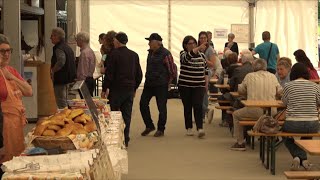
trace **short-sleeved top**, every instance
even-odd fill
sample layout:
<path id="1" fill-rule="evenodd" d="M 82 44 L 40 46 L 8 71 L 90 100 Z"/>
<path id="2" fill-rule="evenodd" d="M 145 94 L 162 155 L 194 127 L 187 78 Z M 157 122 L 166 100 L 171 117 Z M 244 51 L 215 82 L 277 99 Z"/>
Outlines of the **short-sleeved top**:
<path id="1" fill-rule="evenodd" d="M 268 69 L 272 69 L 276 70 L 277 58 L 278 53 L 279 55 L 279 50 L 277 45 L 274 43 L 272 43 L 272 48 L 270 54 L 269 60 L 267 60 L 269 52 L 271 46 L 271 42 L 264 42 L 260 44 L 253 50 L 258 54 L 259 54 L 259 57 L 267 61 L 268 65 L 267 66 Z"/>
<path id="2" fill-rule="evenodd" d="M 7 95 L 8 95 L 7 89 L 4 78 L 0 72 L 0 101 L 5 101 L 7 99 Z M 24 80 L 18 72 L 19 71 L 16 71 L 13 67 L 9 66 L 6 66 L 6 69 L 16 77 L 21 80 Z"/>

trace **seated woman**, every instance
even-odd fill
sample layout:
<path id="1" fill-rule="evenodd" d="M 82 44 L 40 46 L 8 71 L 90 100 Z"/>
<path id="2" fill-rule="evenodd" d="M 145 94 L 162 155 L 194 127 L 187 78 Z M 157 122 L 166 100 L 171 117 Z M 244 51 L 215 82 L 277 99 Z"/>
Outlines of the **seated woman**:
<path id="1" fill-rule="evenodd" d="M 296 58 L 297 62 L 304 64 L 308 69 L 309 75 L 310 75 L 310 79 L 319 79 L 319 77 L 317 71 L 312 64 L 310 60 L 306 55 L 304 51 L 300 49 L 299 49 L 294 52 L 295 60 Z"/>
<path id="2" fill-rule="evenodd" d="M 280 84 L 283 88 L 285 84 L 286 83 L 290 81 L 290 73 L 292 64 L 290 59 L 286 57 L 281 57 L 278 62 L 277 65 L 277 69 L 276 76 Z"/>
<path id="3" fill-rule="evenodd" d="M 218 83 L 222 84 L 224 80 L 224 75 L 226 74 L 228 75 L 228 79 L 231 79 L 233 76 L 235 69 L 240 66 L 237 64 L 238 60 L 238 56 L 236 53 L 232 52 L 229 56 L 228 54 L 227 60 L 229 65 L 229 67 L 227 67 L 225 74 L 224 71 L 221 73 Z M 222 110 L 222 122 L 218 125 L 225 127 L 229 127 L 229 123 L 232 117 L 228 113 L 227 115 L 226 110 Z M 228 92 L 231 92 L 227 89 L 220 89 L 220 90 L 223 94 L 217 98 L 219 99 L 217 100 L 227 100 L 232 101 L 233 99 L 230 93 Z M 220 106 L 228 106 L 231 104 L 229 103 L 219 103 Z M 229 83 L 228 81 L 227 83 Z"/>
<path id="4" fill-rule="evenodd" d="M 2 131 L 4 147 L 0 149 L 0 164 L 7 161 L 11 160 L 13 156 L 17 156 L 21 154 L 25 149 L 24 144 L 24 139 L 23 128 L 26 122 L 25 109 L 22 103 L 22 96 L 32 96 L 32 88 L 20 75 L 14 68 L 8 65 L 11 59 L 12 49 L 8 40 L 6 36 L 0 34 L 0 96 L 1 106 L 3 114 L 3 129 Z"/>
<path id="5" fill-rule="evenodd" d="M 286 118 L 285 122 L 283 126 L 283 131 L 293 133 L 315 133 L 319 131 L 319 124 L 318 113 L 317 108 L 320 103 L 320 87 L 315 83 L 308 81 L 310 77 L 308 69 L 304 64 L 300 63 L 296 63 L 291 69 L 290 78 L 291 81 L 286 84 L 283 91 L 283 95 L 282 100 L 286 107 Z M 310 170 L 311 166 L 307 159 L 307 155 L 305 151 L 295 144 L 293 138 L 285 138 L 284 141 L 285 144 L 293 158 L 291 170 L 299 170 L 301 164 L 306 170 Z M 311 139 L 313 138 L 301 137 L 301 139 Z"/>

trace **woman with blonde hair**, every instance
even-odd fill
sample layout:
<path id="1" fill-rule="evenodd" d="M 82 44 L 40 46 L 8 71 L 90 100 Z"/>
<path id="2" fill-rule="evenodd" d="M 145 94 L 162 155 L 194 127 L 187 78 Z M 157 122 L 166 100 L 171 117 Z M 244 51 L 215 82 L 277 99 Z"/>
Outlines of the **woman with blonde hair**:
<path id="1" fill-rule="evenodd" d="M 228 42 L 225 43 L 225 51 L 227 50 L 231 50 L 233 52 L 237 53 L 238 56 L 239 54 L 238 44 L 237 43 L 233 41 L 235 37 L 236 36 L 232 33 L 229 33 L 228 36 Z"/>

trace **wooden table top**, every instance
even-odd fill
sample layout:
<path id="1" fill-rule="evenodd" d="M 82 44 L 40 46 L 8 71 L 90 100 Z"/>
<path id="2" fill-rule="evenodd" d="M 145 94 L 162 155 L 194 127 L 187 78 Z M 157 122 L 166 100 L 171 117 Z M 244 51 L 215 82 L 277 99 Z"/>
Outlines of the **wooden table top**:
<path id="1" fill-rule="evenodd" d="M 228 84 L 215 84 L 214 86 L 220 89 L 230 89 L 230 85 Z"/>
<path id="2" fill-rule="evenodd" d="M 242 100 L 241 103 L 242 103 L 247 107 L 259 107 L 263 108 L 278 107 L 285 107 L 282 101 L 280 100 Z"/>
<path id="3" fill-rule="evenodd" d="M 217 83 L 218 79 L 214 78 L 212 78 L 208 81 L 211 83 Z"/>
<path id="4" fill-rule="evenodd" d="M 301 148 L 311 155 L 320 155 L 320 140 L 295 140 L 295 144 L 296 144 Z"/>
<path id="5" fill-rule="evenodd" d="M 230 94 L 234 97 L 239 97 L 241 95 L 237 92 L 230 92 Z"/>

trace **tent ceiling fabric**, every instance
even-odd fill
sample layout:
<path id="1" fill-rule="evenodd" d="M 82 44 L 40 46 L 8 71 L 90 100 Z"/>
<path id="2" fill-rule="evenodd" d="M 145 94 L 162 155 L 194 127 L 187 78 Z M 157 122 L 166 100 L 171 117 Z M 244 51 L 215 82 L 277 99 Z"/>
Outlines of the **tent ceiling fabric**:
<path id="1" fill-rule="evenodd" d="M 111 30 L 120 31 L 127 33 L 129 40 L 128 47 L 138 53 L 143 70 L 145 72 L 148 43 L 144 38 L 155 32 L 159 33 L 163 39 L 164 46 L 168 47 L 169 38 L 168 15 L 168 0 L 99 0 L 90 0 L 90 28 L 91 46 L 94 51 L 99 51 L 100 47 L 98 43 L 98 34 Z M 259 0 L 255 9 L 256 22 L 255 29 L 255 44 L 257 45 L 262 42 L 261 33 L 266 30 L 270 31 L 271 35 L 271 41 L 278 44 L 281 56 L 287 56 L 294 60 L 292 53 L 299 48 L 306 50 L 307 54 L 315 66 L 318 62 L 317 53 L 317 0 Z M 200 31 L 210 31 L 214 33 L 214 29 L 227 29 L 228 33 L 231 31 L 231 24 L 248 24 L 248 5 L 247 0 L 171 0 L 171 42 L 171 51 L 177 64 L 179 64 L 179 53 L 182 49 L 182 41 L 185 35 L 193 35 L 196 39 Z M 228 40 L 225 38 L 213 38 L 216 51 L 223 51 L 224 43 Z M 239 50 L 248 48 L 248 43 L 239 43 Z"/>

